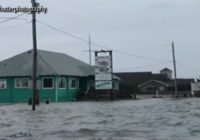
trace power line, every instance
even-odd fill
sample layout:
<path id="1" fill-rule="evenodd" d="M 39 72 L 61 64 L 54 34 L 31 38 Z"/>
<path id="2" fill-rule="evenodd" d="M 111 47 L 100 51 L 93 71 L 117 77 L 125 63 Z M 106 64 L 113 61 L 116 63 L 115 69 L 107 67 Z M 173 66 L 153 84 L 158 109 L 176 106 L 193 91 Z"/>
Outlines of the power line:
<path id="1" fill-rule="evenodd" d="M 0 19 L 9 19 L 10 21 L 11 18 L 15 20 L 22 20 L 28 23 L 32 21 L 31 20 L 26 18 L 20 18 L 16 17 L 18 18 L 8 17 L 0 17 Z"/>
<path id="2" fill-rule="evenodd" d="M 92 42 L 91 43 L 92 45 L 97 47 L 106 49 L 115 51 L 115 52 L 126 55 L 139 58 L 141 59 L 150 60 L 159 61 L 170 62 L 172 61 L 167 60 L 154 58 L 141 56 L 126 52 L 115 49 L 112 49 L 106 46 L 102 45 Z M 76 36 L 72 34 L 57 28 L 53 26 L 43 22 L 44 21 L 37 20 L 37 22 L 46 26 L 49 28 L 50 28 L 65 35 L 69 36 L 75 39 L 79 40 L 88 44 L 89 42 L 89 41 L 82 38 Z"/>
<path id="3" fill-rule="evenodd" d="M 9 26 L 4 28 L 0 28 L 0 31 L 11 29 L 16 27 L 24 25 L 30 23 L 32 21 L 29 22 L 20 24 L 12 25 L 14 26 Z"/>
<path id="4" fill-rule="evenodd" d="M 200 70 L 195 69 L 187 66 L 179 62 L 177 62 L 178 65 L 183 67 L 189 70 L 193 70 L 192 71 L 200 73 Z"/>
<path id="5" fill-rule="evenodd" d="M 141 59 L 152 60 L 157 61 L 161 61 L 168 62 L 169 60 L 160 59 L 156 58 L 146 57 L 133 54 L 125 52 L 119 50 L 113 49 L 110 48 L 93 42 L 91 42 L 91 44 L 97 47 L 103 48 L 105 49 L 109 49 L 110 51 L 110 49 L 114 51 L 122 54 L 131 56 L 136 57 Z M 61 13 L 69 16 L 65 11 L 61 11 L 62 10 L 58 9 L 52 6 L 55 10 L 56 9 L 56 12 L 60 11 L 60 14 Z M 49 24 L 47 25 L 47 24 L 43 22 L 42 24 L 46 24 L 46 26 L 50 26 L 51 26 L 51 28 L 53 27 L 55 29 L 56 28 L 57 32 L 59 30 L 60 33 L 60 30 L 63 34 L 63 31 L 57 28 L 50 25 Z M 76 38 L 79 38 L 80 41 L 80 38 L 82 42 L 83 41 L 87 43 L 88 43 L 88 40 L 86 40 L 76 36 Z M 69 33 L 66 34 L 70 34 L 71 37 L 76 35 L 73 35 Z M 89 12 L 90 14 L 92 13 L 90 12 Z M 169 45 L 168 43 L 167 45 Z"/>
<path id="6" fill-rule="evenodd" d="M 43 22 L 39 20 L 37 20 L 37 22 L 46 26 L 56 31 L 71 37 L 78 40 L 82 41 L 86 43 L 88 43 L 88 40 L 83 39 L 74 35 L 67 32 L 61 30 L 55 27 Z"/>
<path id="7" fill-rule="evenodd" d="M 176 63 L 183 68 L 183 69 L 189 71 L 190 73 L 192 69 L 193 72 L 195 72 L 196 77 L 199 77 L 200 73 L 200 70 L 194 69 L 185 65 L 182 64 L 178 62 Z"/>
<path id="8" fill-rule="evenodd" d="M 126 52 L 115 49 L 112 49 L 112 50 L 118 53 L 130 56 L 135 57 L 142 59 L 148 60 L 161 61 L 168 62 L 172 62 L 169 60 L 167 60 L 155 58 L 149 57 L 141 56 Z M 106 46 L 95 43 L 92 43 L 93 45 L 98 47 L 107 49 L 111 49 L 111 48 L 107 47 Z"/>
<path id="9" fill-rule="evenodd" d="M 52 8 L 55 9 L 55 12 L 58 12 L 64 15 L 69 16 L 73 18 L 75 17 L 73 16 L 72 16 L 65 11 L 55 7 L 56 6 L 52 5 L 49 3 Z M 82 10 L 83 11 L 89 13 L 89 14 L 94 16 L 97 17 L 99 16 L 97 15 L 96 15 L 90 11 L 89 12 L 88 9 L 83 10 L 85 9 L 83 9 L 81 8 L 83 7 L 78 6 L 70 1 L 67 2 L 71 3 L 71 5 L 79 9 L 80 11 L 82 9 Z M 165 47 L 167 47 L 172 44 L 165 44 L 161 46 L 159 45 L 160 46 L 153 46 L 154 48 L 156 47 L 156 50 L 158 50 L 158 48 Z M 89 24 L 92 24 L 88 22 L 79 17 L 79 18 L 77 17 L 75 18 L 82 22 Z M 101 44 L 100 47 L 107 49 L 111 49 L 109 48 L 108 48 L 104 46 L 104 48 Z M 93 43 L 93 45 L 98 46 L 100 45 Z M 154 59 L 155 61 L 155 59 L 158 60 L 157 58 L 150 58 L 150 59 Z M 166 61 L 168 60 L 164 60 L 158 59 L 161 61 Z M 136 55 L 133 57 L 139 57 L 141 56 L 136 56 Z M 117 50 L 114 51 L 117 52 Z M 145 57 L 146 60 L 147 57 Z M 88 11 L 84 11 L 86 10 Z M 121 53 L 120 51 L 119 53 Z M 105 22 L 105 19 L 104 20 Z M 154 53 L 155 55 L 155 52 Z M 149 59 L 149 56 L 148 58 Z"/>
<path id="10" fill-rule="evenodd" d="M 130 70 L 136 68 L 140 68 L 151 67 L 156 66 L 163 65 L 171 63 L 172 62 L 167 62 L 169 63 L 159 63 L 146 65 L 138 66 L 126 68 L 117 69 L 118 71 L 123 70 Z"/>
<path id="11" fill-rule="evenodd" d="M 26 13 L 21 13 L 23 14 L 17 15 L 18 16 L 8 18 L 2 21 L 0 21 L 0 23 L 4 23 L 13 19 L 15 19 L 25 14 Z"/>

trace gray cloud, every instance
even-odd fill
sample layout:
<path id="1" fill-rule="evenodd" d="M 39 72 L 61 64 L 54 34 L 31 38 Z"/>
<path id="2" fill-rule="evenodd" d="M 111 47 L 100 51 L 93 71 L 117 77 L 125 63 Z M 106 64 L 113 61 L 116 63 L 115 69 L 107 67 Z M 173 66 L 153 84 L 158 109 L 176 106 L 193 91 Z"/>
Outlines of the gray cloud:
<path id="1" fill-rule="evenodd" d="M 186 67 L 178 65 L 178 76 L 187 77 L 196 77 L 199 75 L 200 67 L 195 64 L 194 62 L 199 59 L 199 48 L 200 44 L 199 40 L 200 32 L 200 21 L 199 16 L 200 10 L 199 8 L 200 4 L 198 0 L 146 0 L 135 1 L 131 0 L 85 0 L 83 1 L 79 0 L 75 1 L 71 0 L 59 0 L 55 1 L 45 0 L 40 0 L 41 5 L 46 6 L 50 9 L 47 15 L 37 15 L 38 20 L 43 21 L 60 29 L 85 39 L 88 39 L 88 34 L 91 33 L 92 37 L 92 41 L 109 47 L 115 49 L 142 56 L 162 59 L 171 60 L 171 49 L 170 44 L 172 40 L 175 42 L 177 55 L 177 61 L 185 65 Z M 38 23 L 37 25 L 38 41 L 38 48 L 43 49 L 64 52 L 88 63 L 88 54 L 83 51 L 88 49 L 88 44 L 64 35 Z M 24 24 L 26 21 L 18 21 L 14 20 L 0 25 L 0 31 L 1 44 L 0 61 L 11 56 L 32 48 L 31 24 L 27 24 L 6 30 L 1 30 L 1 29 L 18 24 Z M 157 72 L 164 67 L 172 68 L 172 63 L 161 64 L 162 62 L 132 57 L 114 52 L 114 65 L 115 71 L 123 70 L 128 71 L 150 71 Z M 1 1 L 0 5 L 10 5 L 14 6 L 19 5 L 30 5 L 30 1 L 22 0 L 20 2 L 12 1 Z M 11 17 L 16 15 L 14 14 L 10 14 L 0 13 L 0 16 Z M 139 66 L 152 65 L 150 64 L 160 64 L 147 67 L 136 67 Z M 31 15 L 25 15 L 23 18 L 31 19 Z M 95 49 L 101 49 L 94 46 L 91 46 Z"/>

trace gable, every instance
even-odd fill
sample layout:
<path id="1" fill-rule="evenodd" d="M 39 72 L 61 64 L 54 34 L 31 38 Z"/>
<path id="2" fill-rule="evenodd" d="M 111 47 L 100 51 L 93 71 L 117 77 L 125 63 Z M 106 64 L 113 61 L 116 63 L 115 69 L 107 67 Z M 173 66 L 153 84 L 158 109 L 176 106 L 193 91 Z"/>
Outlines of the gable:
<path id="1" fill-rule="evenodd" d="M 166 83 L 156 80 L 151 80 L 149 81 L 148 81 L 138 86 L 139 88 L 142 87 L 150 85 L 159 85 L 167 87 L 168 85 Z"/>

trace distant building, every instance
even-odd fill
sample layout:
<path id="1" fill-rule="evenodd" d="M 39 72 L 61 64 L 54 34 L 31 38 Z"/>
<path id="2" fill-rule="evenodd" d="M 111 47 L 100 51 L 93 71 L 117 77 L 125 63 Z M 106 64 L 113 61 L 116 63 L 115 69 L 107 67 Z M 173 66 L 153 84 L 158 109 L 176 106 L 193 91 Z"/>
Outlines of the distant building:
<path id="1" fill-rule="evenodd" d="M 140 90 L 140 93 L 144 93 L 153 94 L 159 93 L 167 91 L 168 87 L 168 84 L 165 83 L 161 81 L 153 80 L 149 80 L 151 81 L 148 81 L 138 86 Z"/>
<path id="2" fill-rule="evenodd" d="M 81 61 L 63 53 L 51 52 L 50 51 L 38 50 L 38 60 L 37 58 L 38 67 L 37 71 L 38 73 L 37 77 L 38 81 L 37 86 L 39 92 L 38 97 L 42 103 L 46 98 L 53 102 L 72 101 L 76 100 L 76 95 L 78 91 L 87 92 L 90 87 L 94 85 L 94 66 L 91 66 Z M 32 50 L 30 50 L 0 62 L 0 103 L 5 102 L 9 103 L 10 102 L 27 102 L 32 96 L 32 54 Z M 114 85 L 116 91 L 119 87 L 118 84 L 118 78 L 114 75 Z"/>
<path id="3" fill-rule="evenodd" d="M 174 78 L 173 80 L 172 75 L 173 73 L 171 69 L 165 68 L 160 71 L 160 73 L 157 73 L 155 74 L 151 72 L 128 72 L 114 73 L 121 79 L 120 84 L 120 90 L 124 92 L 135 92 L 139 94 L 156 94 L 156 92 L 160 93 L 161 94 L 173 94 L 175 89 Z M 190 94 L 191 92 L 191 83 L 194 82 L 194 79 L 182 79 L 178 78 L 177 81 L 178 92 L 181 94 Z"/>
<path id="4" fill-rule="evenodd" d="M 175 87 L 175 85 L 174 80 L 165 81 L 161 81 L 152 80 L 148 81 L 138 86 L 141 94 L 156 94 L 157 91 L 160 94 L 173 94 Z M 177 85 L 178 91 L 180 95 L 190 95 L 191 93 L 191 83 L 194 82 L 194 79 L 177 79 Z"/>

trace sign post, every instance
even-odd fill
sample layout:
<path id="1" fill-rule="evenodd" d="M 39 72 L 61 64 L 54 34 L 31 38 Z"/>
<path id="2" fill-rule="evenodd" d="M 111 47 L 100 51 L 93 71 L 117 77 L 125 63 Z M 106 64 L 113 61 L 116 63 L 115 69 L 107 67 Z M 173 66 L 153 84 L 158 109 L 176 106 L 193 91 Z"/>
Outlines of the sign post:
<path id="1" fill-rule="evenodd" d="M 103 51 L 95 51 L 95 88 L 98 92 L 99 90 L 104 91 L 109 90 L 110 92 L 110 98 L 112 101 L 113 89 L 113 68 L 112 55 L 112 51 L 107 51 L 101 50 Z"/>

